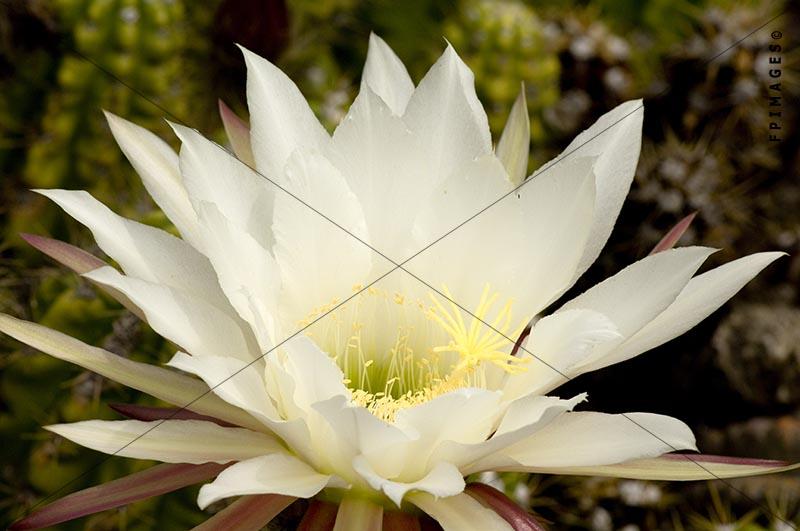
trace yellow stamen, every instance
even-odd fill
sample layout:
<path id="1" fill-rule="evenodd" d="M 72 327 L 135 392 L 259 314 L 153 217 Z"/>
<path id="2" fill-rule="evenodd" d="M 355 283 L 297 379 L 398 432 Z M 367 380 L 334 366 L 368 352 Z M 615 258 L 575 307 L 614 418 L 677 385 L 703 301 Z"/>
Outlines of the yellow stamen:
<path id="1" fill-rule="evenodd" d="M 315 324 L 309 332 L 336 362 L 345 374 L 344 384 L 350 389 L 353 402 L 366 408 L 379 418 L 392 422 L 400 410 L 420 404 L 453 390 L 466 387 L 485 387 L 487 379 L 486 366 L 494 365 L 509 373 L 525 371 L 524 361 L 509 354 L 514 341 L 523 331 L 529 320 L 525 318 L 513 329 L 513 301 L 509 300 L 495 312 L 500 295 L 486 284 L 471 318 L 466 321 L 448 288 L 442 287 L 447 303 L 429 293 L 432 305 L 418 299 L 409 299 L 399 292 L 392 293 L 373 287 L 359 294 L 354 301 L 335 310 L 329 317 Z M 376 316 L 381 323 L 381 318 L 397 319 L 396 335 L 391 347 L 375 347 L 388 344 L 373 327 L 369 318 Z M 335 306 L 338 301 L 332 301 L 313 310 L 301 323 L 309 323 Z M 431 331 L 442 330 L 449 337 L 446 344 L 431 347 Z"/>
<path id="2" fill-rule="evenodd" d="M 511 330 L 512 312 L 513 301 L 509 300 L 501 309 L 491 323 L 487 327 L 489 313 L 499 297 L 498 293 L 492 294 L 488 283 L 484 288 L 477 308 L 468 329 L 461 316 L 461 309 L 454 301 L 448 289 L 444 286 L 443 290 L 452 309 L 452 314 L 438 300 L 433 294 L 429 294 L 436 310 L 429 311 L 429 317 L 440 325 L 451 336 L 448 344 L 435 347 L 433 352 L 456 352 L 460 357 L 459 362 L 452 371 L 456 373 L 471 367 L 475 367 L 484 362 L 492 363 L 510 373 L 515 373 L 527 370 L 522 365 L 524 360 L 506 353 L 503 349 L 513 344 L 514 339 L 522 333 L 529 319 L 523 320 L 516 329 Z"/>

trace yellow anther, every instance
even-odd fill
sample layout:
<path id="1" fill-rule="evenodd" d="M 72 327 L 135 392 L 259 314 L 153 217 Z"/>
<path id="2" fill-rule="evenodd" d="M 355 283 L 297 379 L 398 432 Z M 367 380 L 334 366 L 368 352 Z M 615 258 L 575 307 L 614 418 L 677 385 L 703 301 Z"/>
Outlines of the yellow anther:
<path id="1" fill-rule="evenodd" d="M 343 382 L 350 390 L 353 403 L 363 406 L 379 418 L 392 422 L 399 411 L 431 400 L 443 394 L 465 387 L 484 387 L 488 384 L 486 368 L 495 365 L 510 374 L 527 370 L 523 360 L 510 356 L 513 338 L 518 338 L 529 319 L 522 320 L 514 329 L 513 301 L 504 299 L 486 285 L 471 316 L 457 305 L 447 287 L 443 287 L 444 301 L 429 294 L 432 305 L 418 299 L 407 299 L 403 294 L 374 287 L 363 290 L 362 284 L 355 284 L 353 290 L 362 292 L 351 301 L 340 306 L 338 298 L 317 307 L 301 320 L 302 326 L 312 325 L 307 332 L 333 358 L 344 374 Z M 431 337 L 442 337 L 442 331 L 445 338 L 444 345 L 431 341 Z M 387 332 L 394 335 L 393 339 L 381 335 Z"/>

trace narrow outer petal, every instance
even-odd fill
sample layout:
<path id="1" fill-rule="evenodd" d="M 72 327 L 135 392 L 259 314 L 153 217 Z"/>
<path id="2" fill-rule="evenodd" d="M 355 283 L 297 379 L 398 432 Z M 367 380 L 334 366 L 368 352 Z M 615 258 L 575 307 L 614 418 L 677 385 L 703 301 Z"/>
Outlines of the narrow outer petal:
<path id="1" fill-rule="evenodd" d="M 596 311 L 611 319 L 623 336 L 629 337 L 671 304 L 703 263 L 716 250 L 706 247 L 686 247 L 666 251 L 650 256 L 638 261 L 568 302 L 558 312 L 570 309 L 586 309 Z"/>
<path id="2" fill-rule="evenodd" d="M 39 350 L 57 358 L 75 364 L 127 386 L 149 394 L 166 402 L 239 425 L 257 429 L 261 428 L 261 424 L 245 412 L 225 402 L 211 393 L 206 385 L 197 380 L 160 367 L 132 361 L 99 348 L 88 345 L 72 337 L 37 324 L 17 319 L 0 313 L 0 331 Z"/>
<path id="3" fill-rule="evenodd" d="M 525 467 L 541 467 L 545 468 L 575 466 L 588 466 L 618 463 L 639 458 L 654 457 L 670 451 L 681 450 L 696 450 L 694 434 L 683 422 L 668 416 L 646 413 L 607 414 L 594 412 L 570 412 L 562 415 L 531 437 L 487 458 L 482 467 L 474 467 L 481 470 L 496 469 L 495 464 L 502 466 L 506 458 Z"/>
<path id="4" fill-rule="evenodd" d="M 240 118 L 220 99 L 218 102 L 220 116 L 227 136 L 232 149 L 238 158 L 251 167 L 255 167 L 255 163 L 250 142 L 250 133 L 249 126 Z"/>
<path id="5" fill-rule="evenodd" d="M 215 423 L 221 426 L 228 427 L 237 427 L 229 423 L 209 416 L 195 413 L 187 409 L 183 409 L 167 407 L 162 407 L 146 406 L 135 404 L 108 404 L 109 408 L 126 417 L 135 420 L 147 421 L 160 420 L 201 420 Z"/>
<path id="6" fill-rule="evenodd" d="M 509 466 L 501 469 L 508 470 L 565 475 L 601 476 L 648 480 L 691 481 L 753 476 L 800 469 L 800 463 L 792 464 L 780 461 L 741 458 L 696 454 L 667 454 L 656 458 L 638 459 L 616 464 L 580 467 L 564 467 L 548 468 Z"/>
<path id="7" fill-rule="evenodd" d="M 251 146 L 258 170 L 268 176 L 280 175 L 288 158 L 294 150 L 300 147 L 323 149 L 329 142 L 329 136 L 318 120 L 295 84 L 275 65 L 240 46 L 243 53 L 247 68 L 247 95 L 251 126 Z"/>
<path id="8" fill-rule="evenodd" d="M 9 529 L 13 530 L 36 529 L 50 526 L 87 515 L 129 504 L 141 500 L 167 493 L 214 477 L 228 465 L 207 463 L 202 465 L 180 464 L 161 464 L 127 476 L 67 495 L 43 507 L 25 518 L 14 523 Z"/>
<path id="9" fill-rule="evenodd" d="M 244 496 L 216 514 L 205 522 L 195 527 L 193 531 L 257 531 L 263 528 L 282 511 L 292 503 L 297 498 L 272 494 L 263 495 Z"/>
<path id="10" fill-rule="evenodd" d="M 384 40 L 372 32 L 370 35 L 368 51 L 361 82 L 362 86 L 366 85 L 385 102 L 395 115 L 401 116 L 414 90 L 414 85 L 404 65 Z"/>
<path id="11" fill-rule="evenodd" d="M 600 312 L 612 321 L 621 335 L 619 339 L 603 342 L 592 349 L 591 353 L 574 367 L 571 376 L 575 376 L 587 371 L 589 367 L 603 366 L 607 357 L 613 359 L 616 348 L 626 339 L 636 333 L 672 304 L 702 264 L 716 250 L 704 247 L 686 247 L 664 251 L 638 261 L 568 302 L 557 313 L 570 309 L 586 309 Z"/>
<path id="12" fill-rule="evenodd" d="M 169 420 L 146 422 L 133 420 L 113 421 L 90 420 L 67 424 L 50 425 L 44 428 L 83 446 L 109 454 L 140 459 L 150 459 L 164 462 L 200 464 L 210 462 L 225 463 L 284 450 L 273 436 L 241 428 L 226 428 L 210 422 L 191 420 Z"/>
<path id="13" fill-rule="evenodd" d="M 519 94 L 512 107 L 510 114 L 500 138 L 496 150 L 496 154 L 504 166 L 513 185 L 518 186 L 523 182 L 527 174 L 527 169 L 530 145 L 530 125 L 525 94 L 524 83 Z"/>
<path id="14" fill-rule="evenodd" d="M 744 285 L 775 260 L 786 254 L 781 252 L 763 252 L 744 257 L 692 278 L 670 306 L 612 352 L 611 355 L 587 367 L 586 370 L 593 370 L 626 360 L 677 337 L 692 328 L 715 311 L 738 292 Z"/>
<path id="15" fill-rule="evenodd" d="M 141 127 L 110 113 L 106 112 L 105 115 L 114 138 L 141 178 L 148 193 L 178 229 L 184 238 L 194 245 L 198 242 L 197 233 L 197 220 L 183 185 L 179 169 L 177 154 L 162 140 L 152 133 Z"/>

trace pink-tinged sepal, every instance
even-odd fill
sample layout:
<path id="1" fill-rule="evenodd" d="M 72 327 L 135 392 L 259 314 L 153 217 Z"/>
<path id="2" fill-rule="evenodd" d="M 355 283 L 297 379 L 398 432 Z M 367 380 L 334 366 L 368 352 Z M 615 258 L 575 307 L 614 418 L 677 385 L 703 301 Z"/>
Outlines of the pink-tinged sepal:
<path id="1" fill-rule="evenodd" d="M 330 531 L 334 528 L 338 507 L 334 504 L 316 500 L 312 500 L 305 514 L 298 527 L 298 531 Z"/>
<path id="2" fill-rule="evenodd" d="M 248 495 L 242 497 L 195 528 L 194 531 L 204 531 L 257 530 L 261 529 L 293 502 L 296 498 L 277 494 Z"/>
<path id="3" fill-rule="evenodd" d="M 535 519 L 531 514 L 524 510 L 516 503 L 499 490 L 482 483 L 476 482 L 467 485 L 464 491 L 486 507 L 492 510 L 505 520 L 515 531 L 546 531 L 547 528 L 540 522 Z"/>
<path id="4" fill-rule="evenodd" d="M 109 404 L 110 408 L 124 416 L 132 419 L 145 421 L 162 420 L 200 420 L 212 422 L 221 426 L 228 427 L 239 427 L 235 425 L 213 417 L 199 414 L 184 408 L 156 407 L 131 404 Z"/>
<path id="5" fill-rule="evenodd" d="M 383 524 L 382 531 L 421 531 L 421 527 L 419 517 L 409 513 L 398 511 L 390 511 L 383 514 Z"/>
<path id="6" fill-rule="evenodd" d="M 41 252 L 80 275 L 84 274 L 108 265 L 105 261 L 79 248 L 65 242 L 34 234 L 21 233 L 20 236 L 29 244 Z M 115 289 L 103 286 L 103 290 L 119 302 L 126 308 L 140 318 L 145 320 L 141 310 L 130 301 L 127 296 Z"/>
<path id="7" fill-rule="evenodd" d="M 343 531 L 347 530 L 360 531 L 381 531 L 383 523 L 383 515 L 384 511 L 382 506 L 365 498 L 357 497 L 346 497 L 341 500 L 338 509 L 334 527 L 334 531 Z"/>
<path id="8" fill-rule="evenodd" d="M 755 458 L 747 458 L 706 454 L 682 453 L 671 453 L 662 455 L 660 459 L 671 461 L 689 461 L 699 463 L 708 463 L 758 467 L 771 468 L 782 468 L 792 466 L 797 466 L 785 461 Z"/>
<path id="9" fill-rule="evenodd" d="M 227 136 L 232 149 L 237 157 L 246 164 L 254 168 L 255 164 L 250 138 L 250 127 L 238 116 L 221 100 L 218 100 L 220 116 Z"/>
<path id="10" fill-rule="evenodd" d="M 673 248 L 689 227 L 696 216 L 698 212 L 694 212 L 680 220 L 657 244 L 649 254 L 651 255 Z"/>
<path id="11" fill-rule="evenodd" d="M 708 480 L 743 477 L 784 472 L 800 469 L 800 463 L 789 463 L 783 461 L 687 453 L 669 453 L 653 458 L 636 459 L 615 464 L 588 466 L 564 467 L 544 469 L 523 468 L 527 471 L 568 475 L 599 476 L 647 480 L 688 481 Z M 523 470 L 518 467 L 514 470 Z"/>
<path id="12" fill-rule="evenodd" d="M 79 248 L 65 242 L 39 235 L 25 233 L 21 233 L 20 237 L 33 247 L 79 274 L 83 274 L 109 264 L 91 254 Z"/>
<path id="13" fill-rule="evenodd" d="M 160 464 L 122 478 L 70 494 L 44 507 L 11 525 L 10 530 L 38 529 L 51 526 L 87 515 L 129 504 L 134 502 L 163 494 L 213 478 L 226 468 L 228 464 L 205 463 L 200 465 L 186 464 Z"/>

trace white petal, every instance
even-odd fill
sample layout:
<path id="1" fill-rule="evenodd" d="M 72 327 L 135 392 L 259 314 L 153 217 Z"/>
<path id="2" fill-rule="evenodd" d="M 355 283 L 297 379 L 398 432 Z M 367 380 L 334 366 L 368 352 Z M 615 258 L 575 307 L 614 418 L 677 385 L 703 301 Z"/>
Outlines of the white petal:
<path id="1" fill-rule="evenodd" d="M 293 151 L 299 147 L 322 149 L 329 143 L 329 136 L 315 116 L 297 87 L 282 71 L 268 61 L 241 47 L 247 67 L 247 95 L 251 124 L 251 144 L 258 171 L 272 178 L 281 174 L 285 163 Z"/>
<path id="2" fill-rule="evenodd" d="M 287 164 L 288 187 L 295 196 L 280 192 L 276 196 L 273 228 L 276 242 L 274 253 L 281 275 L 286 316 L 286 326 L 293 330 L 297 328 L 297 322 L 307 317 L 311 309 L 330 304 L 335 299 L 341 301 L 353 294 L 353 285 L 365 284 L 371 265 L 373 253 L 362 241 L 367 241 L 366 227 L 360 206 L 341 175 L 325 158 L 318 154 L 296 151 Z"/>
<path id="3" fill-rule="evenodd" d="M 741 288 L 763 269 L 785 253 L 778 252 L 765 252 L 744 257 L 693 278 L 689 282 L 670 306 L 607 356 L 586 369 L 592 370 L 628 359 L 677 337 L 695 326 L 737 293 Z"/>
<path id="4" fill-rule="evenodd" d="M 182 143 L 180 154 L 180 166 L 185 186 L 194 209 L 199 215 L 202 202 L 213 203 L 219 211 L 236 226 L 254 238 L 264 247 L 269 248 L 272 243 L 270 226 L 272 222 L 272 204 L 276 186 L 259 175 L 244 163 L 231 155 L 222 147 L 202 136 L 198 131 L 176 124 L 170 124 Z"/>
<path id="5" fill-rule="evenodd" d="M 431 187 L 446 177 L 431 171 L 428 157 L 419 146 L 422 140 L 412 135 L 401 118 L 394 115 L 387 105 L 367 86 L 362 89 L 345 118 L 336 129 L 333 136 L 331 162 L 339 169 L 361 205 L 369 229 L 370 241 L 384 254 L 398 262 L 416 249 L 409 235 L 413 221 Z"/>
<path id="6" fill-rule="evenodd" d="M 286 355 L 284 366 L 287 372 L 295 380 L 294 402 L 301 408 L 308 409 L 317 403 L 338 396 L 349 397 L 350 393 L 344 385 L 344 375 L 336 363 L 309 338 L 305 336 L 299 336 L 290 340 L 283 345 Z"/>
<path id="7" fill-rule="evenodd" d="M 223 427 L 211 422 L 195 420 L 164 420 L 145 422 L 136 420 L 114 421 L 91 420 L 67 424 L 50 425 L 44 428 L 81 445 L 109 454 L 140 459 L 150 459 L 164 462 L 197 464 L 209 462 L 226 463 L 233 460 L 241 460 L 264 454 L 283 451 L 283 447 L 272 436 L 242 428 Z"/>
<path id="8" fill-rule="evenodd" d="M 250 362 L 259 355 L 257 348 L 245 334 L 234 319 L 201 299 L 165 286 L 122 275 L 110 267 L 103 267 L 88 273 L 83 276 L 103 285 L 112 287 L 123 293 L 145 313 L 148 322 L 156 332 L 179 345 L 194 355 L 231 356 Z"/>
<path id="9" fill-rule="evenodd" d="M 101 249 L 114 260 L 118 262 L 127 275 L 148 281 L 163 284 L 198 296 L 222 310 L 233 310 L 220 289 L 216 276 L 207 259 L 187 243 L 162 230 L 135 222 L 117 215 L 85 191 L 53 190 L 36 190 L 41 194 L 54 201 L 71 216 L 89 228 Z"/>
<path id="10" fill-rule="evenodd" d="M 149 131 L 106 111 L 105 115 L 114 138 L 141 178 L 147 191 L 162 210 L 179 230 L 184 238 L 194 245 L 197 241 L 195 233 L 197 229 L 196 217 L 189 201 L 179 170 L 178 157 L 165 142 Z"/>
<path id="11" fill-rule="evenodd" d="M 301 419 L 282 420 L 280 413 L 272 402 L 265 379 L 260 370 L 263 364 L 249 364 L 237 359 L 212 356 L 189 356 L 178 352 L 170 361 L 170 365 L 198 376 L 206 382 L 213 392 L 229 403 L 237 406 L 250 413 L 259 422 L 261 427 L 265 426 L 273 433 L 280 437 L 295 452 L 313 461 L 313 453 L 310 444 L 310 435 L 306 423 Z"/>
<path id="12" fill-rule="evenodd" d="M 381 491 L 399 507 L 406 493 L 412 490 L 426 492 L 438 497 L 452 496 L 460 493 L 464 490 L 465 484 L 462 474 L 456 466 L 447 462 L 439 462 L 422 479 L 412 482 L 399 482 L 390 480 L 378 475 L 364 456 L 357 456 L 353 462 L 353 467 L 360 476 L 366 480 L 373 489 Z"/>
<path id="13" fill-rule="evenodd" d="M 267 249 L 247 232 L 234 226 L 212 203 L 201 202 L 199 206 L 199 220 L 204 229 L 203 240 L 204 250 L 215 270 L 225 294 L 242 319 L 249 323 L 257 338 L 259 347 L 262 353 L 270 349 L 276 340 L 276 316 L 278 312 L 278 298 L 280 286 L 280 274 L 276 261 Z"/>
<path id="14" fill-rule="evenodd" d="M 476 157 L 490 153 L 492 149 L 487 117 L 475 93 L 473 74 L 458 56 L 453 48 L 448 45 L 445 51 L 424 77 L 409 100 L 404 117 L 405 122 L 418 138 L 424 141 L 424 145 L 420 145 L 421 154 L 430 157 L 429 173 L 440 178 L 450 174 L 455 168 Z"/>
<path id="15" fill-rule="evenodd" d="M 255 364 L 249 365 L 238 358 L 215 356 L 191 356 L 178 351 L 167 364 L 167 365 L 198 376 L 208 385 L 212 392 L 227 402 L 254 414 L 259 418 L 268 418 L 277 419 L 278 415 L 267 394 L 263 377 Z"/>
<path id="16" fill-rule="evenodd" d="M 627 267 L 617 274 L 598 284 L 564 305 L 558 312 L 570 309 L 589 309 L 603 314 L 615 324 L 622 338 L 605 342 L 594 348 L 592 353 L 577 365 L 574 374 L 582 373 L 597 360 L 602 359 L 626 338 L 630 337 L 672 304 L 697 270 L 709 255 L 716 251 L 703 247 L 684 247 L 665 251 L 647 257 Z"/>
<path id="17" fill-rule="evenodd" d="M 318 473 L 311 467 L 299 459 L 284 453 L 275 453 L 252 458 L 233 465 L 221 472 L 214 481 L 201 487 L 198 497 L 198 505 L 202 510 L 215 501 L 234 496 L 258 494 L 278 494 L 306 498 L 314 496 L 330 482 L 331 476 Z"/>
<path id="18" fill-rule="evenodd" d="M 618 463 L 632 459 L 654 457 L 667 452 L 689 449 L 696 450 L 695 439 L 690 429 L 682 422 L 671 417 L 647 413 L 608 414 L 592 412 L 570 412 L 562 415 L 532 436 L 504 450 L 505 458 L 498 456 L 488 458 L 483 464 L 484 469 L 505 469 L 504 462 L 517 463 L 528 469 L 574 466 L 591 466 Z"/>
<path id="19" fill-rule="evenodd" d="M 417 434 L 426 446 L 434 446 L 442 441 L 449 440 L 466 443 L 483 441 L 491 432 L 500 413 L 500 393 L 477 388 L 464 388 L 439 396 L 421 404 L 408 408 L 402 409 L 396 414 L 395 425 L 410 434 Z"/>
<path id="20" fill-rule="evenodd" d="M 511 183 L 515 186 L 522 184 L 526 177 L 530 146 L 530 125 L 524 87 L 523 85 L 517 98 L 514 103 L 496 149 L 496 154 L 507 171 Z"/>
<path id="21" fill-rule="evenodd" d="M 335 468 L 343 463 L 348 467 L 353 455 L 339 456 L 341 443 L 336 433 L 340 428 L 340 423 L 327 421 L 314 406 L 318 403 L 336 397 L 346 402 L 349 398 L 349 393 L 343 385 L 343 375 L 337 366 L 306 337 L 300 336 L 287 341 L 282 350 L 266 356 L 265 384 L 263 388 L 275 404 L 278 415 L 272 414 L 268 418 L 258 417 L 274 432 L 286 440 L 294 451 L 302 455 L 307 462 L 326 469 Z M 276 417 L 284 418 L 286 422 L 275 422 Z"/>
<path id="22" fill-rule="evenodd" d="M 582 393 L 568 400 L 560 399 L 556 397 L 543 396 L 532 393 L 524 397 L 514 401 L 509 407 L 492 437 L 493 438 L 517 431 L 549 418 L 554 418 L 561 412 L 570 410 L 577 404 L 586 400 L 587 394 Z"/>
<path id="23" fill-rule="evenodd" d="M 396 415 L 394 424 L 406 433 L 412 440 L 407 451 L 408 458 L 402 471 L 398 471 L 398 480 L 407 481 L 414 481 L 431 468 L 436 460 L 431 458 L 439 446 L 449 441 L 464 444 L 474 444 L 484 441 L 492 432 L 503 411 L 500 404 L 500 393 L 476 388 L 468 388 L 451 392 L 416 406 L 400 410 Z"/>
<path id="24" fill-rule="evenodd" d="M 414 234 L 418 249 L 428 245 L 460 225 L 488 206 L 500 200 L 499 204 L 492 207 L 499 210 L 512 209 L 516 206 L 511 198 L 501 199 L 511 193 L 513 188 L 507 178 L 507 174 L 500 160 L 491 153 L 465 162 L 433 188 L 429 198 L 421 197 L 418 201 L 423 203 L 423 207 L 414 221 Z M 479 217 L 466 226 L 486 223 Z M 506 226 L 512 225 L 515 220 L 512 216 Z"/>
<path id="25" fill-rule="evenodd" d="M 483 505 L 470 495 L 463 493 L 454 496 L 443 498 L 438 498 L 426 493 L 410 493 L 407 499 L 438 521 L 445 531 L 461 531 L 469 529 L 492 531 L 511 531 L 512 527 L 501 517 L 497 513 Z"/>
<path id="26" fill-rule="evenodd" d="M 127 386 L 144 392 L 174 405 L 236 424 L 258 429 L 259 425 L 251 416 L 208 392 L 208 387 L 197 380 L 156 366 L 135 362 L 96 347 L 91 346 L 69 336 L 34 323 L 20 320 L 4 314 L 0 314 L 0 330 L 16 339 L 57 358 L 75 364 Z"/>
<path id="27" fill-rule="evenodd" d="M 546 426 L 561 414 L 572 409 L 575 405 L 585 399 L 586 395 L 582 394 L 568 400 L 563 400 L 556 397 L 540 396 L 531 394 L 513 402 L 504 415 L 495 433 L 487 440 L 471 444 L 464 444 L 449 442 L 443 443 L 433 455 L 432 461 L 446 460 L 457 464 L 464 475 L 484 470 L 474 465 L 493 453 L 502 453 L 508 447 L 532 435 Z"/>
<path id="28" fill-rule="evenodd" d="M 331 462 L 337 464 L 341 470 L 349 468 L 355 456 L 363 454 L 375 470 L 384 477 L 394 477 L 404 469 L 406 460 L 410 458 L 409 449 L 409 436 L 396 427 L 376 417 L 365 408 L 351 405 L 348 399 L 341 396 L 335 396 L 330 399 L 313 405 L 314 410 L 318 412 L 329 428 L 329 438 L 324 444 L 324 450 Z"/>
<path id="29" fill-rule="evenodd" d="M 366 85 L 386 103 L 395 115 L 402 115 L 409 99 L 414 90 L 414 86 L 404 65 L 384 40 L 375 34 L 370 33 L 369 46 L 361 82 L 362 86 Z"/>
<path id="30" fill-rule="evenodd" d="M 591 310 L 569 309 L 547 316 L 536 322 L 518 354 L 521 358 L 529 360 L 523 373 L 507 375 L 506 383 L 503 390 L 505 399 L 511 400 L 529 393 L 545 393 L 566 382 L 572 375 L 571 369 L 589 356 L 596 345 L 622 338 L 615 324 L 601 313 Z"/>
<path id="31" fill-rule="evenodd" d="M 458 305 L 470 310 L 477 307 L 484 287 L 489 284 L 492 291 L 500 294 L 501 304 L 514 297 L 514 319 L 531 318 L 567 289 L 570 285 L 589 231 L 594 193 L 592 159 L 574 159 L 554 167 L 552 171 L 540 174 L 515 193 L 508 195 L 476 216 L 478 194 L 468 195 L 478 188 L 461 182 L 448 190 L 448 195 L 439 199 L 441 215 L 446 218 L 466 204 L 475 208 L 464 208 L 460 224 L 450 228 L 455 230 L 411 260 L 405 268 L 436 288 L 446 284 Z M 469 264 L 469 267 L 453 267 L 457 264 Z"/>
<path id="32" fill-rule="evenodd" d="M 591 127 L 577 136 L 561 154 L 545 166 L 552 163 L 561 164 L 558 159 L 588 156 L 598 156 L 594 169 L 596 177 L 596 199 L 591 232 L 576 274 L 577 279 L 596 259 L 607 240 L 615 223 L 623 202 L 628 193 L 637 166 L 641 143 L 641 131 L 644 112 L 642 100 L 632 100 L 624 103 L 600 117 Z"/>

